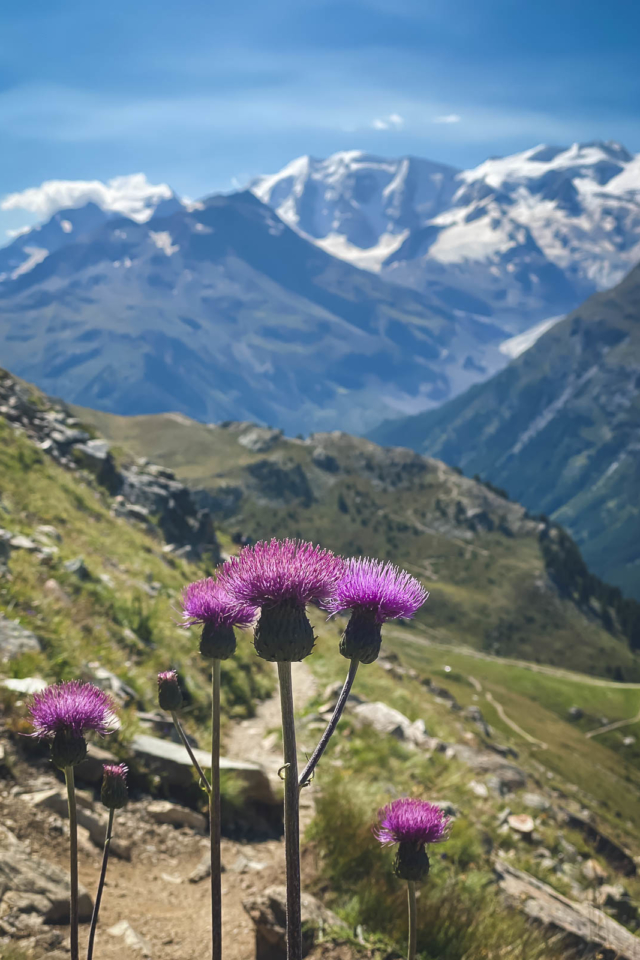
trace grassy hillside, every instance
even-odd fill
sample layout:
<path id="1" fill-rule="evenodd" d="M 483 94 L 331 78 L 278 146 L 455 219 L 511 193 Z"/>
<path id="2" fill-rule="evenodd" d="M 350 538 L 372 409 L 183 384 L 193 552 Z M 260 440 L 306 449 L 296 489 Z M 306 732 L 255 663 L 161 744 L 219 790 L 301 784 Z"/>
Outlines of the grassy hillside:
<path id="1" fill-rule="evenodd" d="M 124 418 L 81 410 L 102 433 L 130 453 L 146 456 L 167 466 L 190 484 L 229 535 L 259 537 L 294 535 L 317 540 L 347 554 L 371 554 L 396 561 L 424 580 L 432 595 L 420 618 L 435 639 L 449 643 L 466 643 L 487 651 L 628 679 L 639 677 L 638 662 L 616 617 L 596 597 L 581 597 L 578 583 L 558 584 L 566 553 L 563 535 L 483 484 L 467 479 L 438 461 L 400 449 L 383 449 L 368 441 L 338 433 L 313 435 L 307 441 L 286 439 L 276 432 L 241 424 L 206 426 L 176 415 Z"/>
<path id="2" fill-rule="evenodd" d="M 463 468 L 466 474 L 477 474 L 502 487 L 531 510 L 547 514 L 569 529 L 593 572 L 622 589 L 627 595 L 640 599 L 640 385 L 640 267 L 636 268 L 613 290 L 593 296 L 496 376 L 434 411 L 381 425 L 370 436 L 380 443 L 401 444 Z"/>
<path id="3" fill-rule="evenodd" d="M 63 468 L 0 417 L 0 526 L 15 536 L 22 535 L 46 549 L 11 549 L 4 575 L 0 572 L 0 613 L 34 633 L 42 645 L 42 653 L 27 653 L 2 665 L 2 671 L 18 677 L 38 674 L 49 680 L 90 677 L 95 662 L 117 673 L 149 707 L 155 706 L 155 673 L 171 664 L 183 673 L 191 699 L 191 714 L 196 721 L 206 723 L 209 682 L 197 649 L 195 633 L 178 628 L 179 592 L 184 584 L 202 575 L 203 569 L 165 554 L 159 530 L 154 533 L 111 514 L 111 496 L 88 475 Z M 240 658 L 225 665 L 226 714 L 247 715 L 253 708 L 254 699 L 270 687 L 261 666 L 245 644 Z M 81 557 L 85 565 L 80 575 L 65 568 L 66 564 Z"/>

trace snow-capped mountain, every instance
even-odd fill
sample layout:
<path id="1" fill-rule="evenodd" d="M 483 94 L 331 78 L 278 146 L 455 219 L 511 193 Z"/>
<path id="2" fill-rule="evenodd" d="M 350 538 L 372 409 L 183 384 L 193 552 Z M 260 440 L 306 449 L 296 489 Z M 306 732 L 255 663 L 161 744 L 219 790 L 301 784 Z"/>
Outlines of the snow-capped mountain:
<path id="1" fill-rule="evenodd" d="M 73 244 L 86 237 L 110 219 L 125 217 L 137 223 L 145 223 L 154 216 L 167 216 L 182 207 L 182 202 L 167 184 L 150 184 L 143 173 L 113 178 L 106 183 L 99 181 L 47 181 L 39 186 L 5 196 L 0 203 L 2 210 L 22 209 L 46 218 L 44 223 L 24 228 L 8 246 L 0 249 L 0 284 L 18 277 L 28 272 L 50 254 L 69 244 Z"/>
<path id="2" fill-rule="evenodd" d="M 436 293 L 453 308 L 491 319 L 514 335 L 550 317 L 568 311 L 593 292 L 615 284 L 640 257 L 640 156 L 632 156 L 617 142 L 600 142 L 563 147 L 539 146 L 507 158 L 491 159 L 471 170 L 461 171 L 415 158 L 388 160 L 353 151 L 337 154 L 324 161 L 301 157 L 273 176 L 259 178 L 250 188 L 290 225 L 333 254 L 400 283 Z"/>

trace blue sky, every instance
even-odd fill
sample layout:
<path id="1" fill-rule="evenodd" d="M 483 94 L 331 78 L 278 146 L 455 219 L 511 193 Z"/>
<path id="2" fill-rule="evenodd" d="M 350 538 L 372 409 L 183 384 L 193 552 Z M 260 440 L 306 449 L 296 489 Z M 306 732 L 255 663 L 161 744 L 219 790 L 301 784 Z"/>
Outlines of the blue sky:
<path id="1" fill-rule="evenodd" d="M 633 0 L 449 0 L 185 0 L 28 0 L 8 0 L 0 6 L 0 196 L 52 179 L 102 179 L 144 170 L 151 182 L 169 182 L 178 193 L 193 197 L 243 184 L 254 174 L 275 171 L 289 160 L 306 152 L 321 157 L 340 149 L 359 148 L 384 155 L 417 154 L 461 166 L 475 165 L 490 155 L 509 153 L 543 142 L 561 144 L 578 140 L 617 139 L 633 151 L 640 150 L 640 59 L 637 52 L 640 8 Z M 34 219 L 21 210 L 0 213 L 0 233 Z"/>

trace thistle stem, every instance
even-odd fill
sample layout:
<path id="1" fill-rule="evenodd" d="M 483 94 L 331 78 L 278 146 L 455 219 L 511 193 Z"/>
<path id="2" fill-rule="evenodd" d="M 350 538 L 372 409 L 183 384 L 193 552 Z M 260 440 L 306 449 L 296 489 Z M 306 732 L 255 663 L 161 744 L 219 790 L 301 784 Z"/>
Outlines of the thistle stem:
<path id="1" fill-rule="evenodd" d="M 287 889 L 286 927 L 287 949 L 287 960 L 302 960 L 301 901 L 300 857 L 299 848 L 299 793 L 292 679 L 290 662 L 278 662 L 278 670 L 281 704 L 285 773 L 284 822 Z"/>
<path id="2" fill-rule="evenodd" d="M 318 744 L 300 776 L 299 783 L 300 788 L 307 785 L 310 781 L 318 763 L 324 753 L 342 715 L 345 706 L 353 685 L 359 664 L 359 660 L 351 659 L 348 674 L 335 707 L 333 714 Z"/>
<path id="3" fill-rule="evenodd" d="M 102 865 L 91 922 L 87 953 L 87 960 L 92 960 L 96 929 L 106 875 L 110 849 L 115 809 L 111 808 L 109 811 L 109 816 L 104 846 Z"/>
<path id="4" fill-rule="evenodd" d="M 203 786 L 207 793 L 211 794 L 211 785 L 195 756 L 182 726 L 176 712 L 171 710 L 172 720 L 177 731 L 199 776 Z M 214 663 L 220 661 L 214 661 Z"/>
<path id="5" fill-rule="evenodd" d="M 79 960 L 78 927 L 79 922 L 78 901 L 78 856 L 76 803 L 73 766 L 65 766 L 64 771 L 67 790 L 70 836 L 70 926 L 71 960 Z"/>
<path id="6" fill-rule="evenodd" d="M 408 914 L 409 940 L 407 960 L 415 960 L 417 944 L 417 919 L 416 896 L 415 881 L 408 881 Z"/>
<path id="7" fill-rule="evenodd" d="M 222 960 L 222 903 L 221 880 L 221 808 L 220 785 L 220 696 L 221 662 L 218 658 L 212 660 L 212 734 L 211 757 L 211 784 L 209 792 L 210 833 L 211 891 L 212 926 L 212 960 Z"/>

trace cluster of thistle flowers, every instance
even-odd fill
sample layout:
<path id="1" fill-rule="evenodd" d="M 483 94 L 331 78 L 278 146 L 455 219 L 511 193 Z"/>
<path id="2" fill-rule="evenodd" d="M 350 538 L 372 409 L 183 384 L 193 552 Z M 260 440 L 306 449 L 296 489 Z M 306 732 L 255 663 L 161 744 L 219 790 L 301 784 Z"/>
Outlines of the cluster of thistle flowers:
<path id="1" fill-rule="evenodd" d="M 254 627 L 254 646 L 259 657 L 277 664 L 282 715 L 284 762 L 281 772 L 285 785 L 285 841 L 287 893 L 287 960 L 299 960 L 302 956 L 299 841 L 299 790 L 308 785 L 341 717 L 360 664 L 371 664 L 380 653 L 382 625 L 388 620 L 412 617 L 429 595 L 419 581 L 393 565 L 369 558 L 342 559 L 328 550 L 298 540 L 273 540 L 246 547 L 221 566 L 213 577 L 190 584 L 183 592 L 183 624 L 201 626 L 200 652 L 213 662 L 213 741 L 219 743 L 219 678 L 219 662 L 233 655 L 236 647 L 234 627 Z M 334 713 L 300 777 L 298 773 L 293 703 L 291 663 L 305 659 L 314 650 L 315 636 L 305 608 L 312 604 L 331 615 L 351 611 L 340 642 L 340 652 L 349 662 L 348 673 Z M 409 894 L 410 958 L 415 956 L 415 884 L 429 872 L 426 845 L 446 840 L 448 822 L 438 807 L 418 799 L 400 799 L 382 811 L 377 837 L 382 843 L 399 843 L 395 866 L 397 875 L 408 882 Z M 211 810 L 213 959 L 221 958 L 221 917 L 219 859 L 219 825 L 214 816 L 219 807 L 219 779 L 215 773 L 216 749 L 212 749 L 211 784 L 196 765 L 203 786 L 209 791 Z M 178 732 L 188 750 L 188 743 L 177 717 L 181 699 L 176 672 L 168 671 L 158 676 L 160 705 L 171 712 Z"/>
<path id="2" fill-rule="evenodd" d="M 302 960 L 299 836 L 299 792 L 308 783 L 338 724 L 360 664 L 374 663 L 380 651 L 382 626 L 386 620 L 412 617 L 429 595 L 419 582 L 396 566 L 371 559 L 344 559 L 311 544 L 293 540 L 274 540 L 247 547 L 219 568 L 215 577 L 189 584 L 182 596 L 184 626 L 201 626 L 200 652 L 211 664 L 212 688 L 212 747 L 209 779 L 197 761 L 177 715 L 183 700 L 175 670 L 158 674 L 159 705 L 170 713 L 209 799 L 211 864 L 211 960 L 222 960 L 222 922 L 220 832 L 220 664 L 236 651 L 235 627 L 254 627 L 254 646 L 259 656 L 277 664 L 282 715 L 284 762 L 281 772 L 285 786 L 285 840 L 287 895 L 287 960 Z M 86 733 L 108 734 L 117 726 L 115 705 L 107 695 L 93 685 L 74 681 L 53 685 L 34 698 L 30 708 L 35 735 L 50 740 L 52 761 L 64 772 L 68 794 L 70 829 L 71 910 L 71 960 L 79 960 L 77 830 L 74 769 L 87 755 Z M 312 604 L 332 616 L 343 611 L 352 611 L 340 641 L 340 652 L 350 662 L 347 677 L 332 717 L 302 774 L 298 776 L 291 665 L 311 654 L 316 639 L 305 609 Z M 418 799 L 399 799 L 380 812 L 376 836 L 383 844 L 398 843 L 395 873 L 409 884 L 409 960 L 416 956 L 416 912 L 415 883 L 427 876 L 429 864 L 425 846 L 446 839 L 448 822 L 438 807 Z M 127 803 L 126 766 L 106 765 L 101 797 L 110 812 L 103 861 L 90 930 L 87 960 L 91 960 L 106 872 L 115 811 Z"/>
<path id="3" fill-rule="evenodd" d="M 72 960 L 79 960 L 78 923 L 78 885 L 77 824 L 74 770 L 87 756 L 87 733 L 93 733 L 104 736 L 117 730 L 118 722 L 115 704 L 109 696 L 93 684 L 71 681 L 52 685 L 34 696 L 30 705 L 30 715 L 35 737 L 46 740 L 50 743 L 52 762 L 64 773 L 67 789 L 70 832 L 70 936 Z M 125 764 L 104 764 L 100 799 L 109 812 L 101 872 L 91 921 L 86 960 L 92 959 L 99 912 L 106 873 L 115 812 L 126 805 L 128 799 L 127 778 L 128 770 Z"/>

